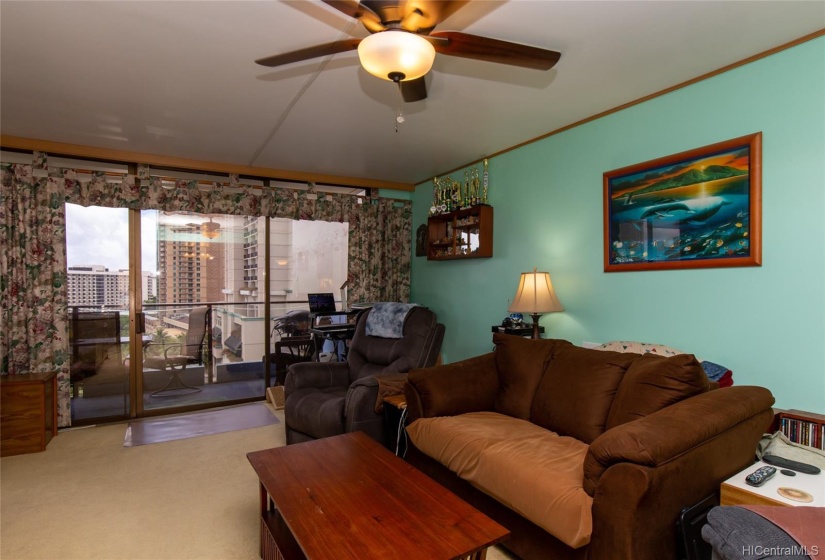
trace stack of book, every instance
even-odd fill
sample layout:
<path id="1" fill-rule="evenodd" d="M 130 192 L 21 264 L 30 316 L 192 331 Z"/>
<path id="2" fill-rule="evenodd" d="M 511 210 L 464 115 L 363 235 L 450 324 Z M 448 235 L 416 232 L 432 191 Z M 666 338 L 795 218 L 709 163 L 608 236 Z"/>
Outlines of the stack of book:
<path id="1" fill-rule="evenodd" d="M 813 447 L 819 449 L 825 450 L 825 415 L 810 413 L 796 410 L 780 411 L 778 417 L 778 429 L 793 442 Z"/>

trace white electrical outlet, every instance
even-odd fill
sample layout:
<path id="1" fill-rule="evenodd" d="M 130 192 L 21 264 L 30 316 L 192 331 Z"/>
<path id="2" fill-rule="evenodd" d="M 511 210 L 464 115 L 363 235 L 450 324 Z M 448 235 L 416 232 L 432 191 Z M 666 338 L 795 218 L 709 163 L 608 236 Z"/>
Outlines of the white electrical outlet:
<path id="1" fill-rule="evenodd" d="M 584 341 L 583 340 L 582 347 L 592 349 L 601 346 L 601 343 L 596 342 L 592 342 Z"/>

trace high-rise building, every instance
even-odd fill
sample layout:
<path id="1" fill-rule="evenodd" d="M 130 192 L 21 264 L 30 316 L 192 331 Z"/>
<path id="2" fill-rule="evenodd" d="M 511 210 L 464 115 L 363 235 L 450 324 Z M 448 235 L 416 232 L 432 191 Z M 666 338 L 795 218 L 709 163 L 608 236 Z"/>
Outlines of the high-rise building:
<path id="1" fill-rule="evenodd" d="M 129 269 L 120 269 L 116 271 L 111 271 L 103 265 L 78 265 L 67 267 L 68 306 L 91 307 L 128 308 L 129 304 Z M 148 298 L 157 295 L 157 276 L 149 272 L 142 272 L 142 290 L 144 301 Z"/>
<path id="2" fill-rule="evenodd" d="M 143 271 L 142 274 L 142 292 L 144 301 L 156 301 L 158 294 L 158 276 L 152 273 Z"/>
<path id="3" fill-rule="evenodd" d="M 99 307 L 105 306 L 112 307 L 128 307 L 129 301 L 129 270 L 110 271 L 102 265 L 78 265 L 67 268 L 68 306 Z"/>
<path id="4" fill-rule="evenodd" d="M 160 212 L 158 220 L 157 241 L 158 268 L 159 272 L 157 295 L 159 302 L 189 304 L 219 301 L 223 299 L 221 292 L 225 260 L 223 243 L 203 236 L 198 224 L 177 224 L 171 219 L 181 214 Z"/>

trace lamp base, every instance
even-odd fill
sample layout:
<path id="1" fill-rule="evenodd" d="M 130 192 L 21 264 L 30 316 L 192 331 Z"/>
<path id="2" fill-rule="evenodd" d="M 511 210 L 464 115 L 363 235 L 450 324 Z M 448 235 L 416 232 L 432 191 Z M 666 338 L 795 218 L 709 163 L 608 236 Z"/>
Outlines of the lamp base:
<path id="1" fill-rule="evenodd" d="M 533 330 L 532 334 L 531 339 L 540 339 L 539 323 L 539 319 L 542 314 L 532 313 L 529 315 L 532 317 L 533 325 Z"/>

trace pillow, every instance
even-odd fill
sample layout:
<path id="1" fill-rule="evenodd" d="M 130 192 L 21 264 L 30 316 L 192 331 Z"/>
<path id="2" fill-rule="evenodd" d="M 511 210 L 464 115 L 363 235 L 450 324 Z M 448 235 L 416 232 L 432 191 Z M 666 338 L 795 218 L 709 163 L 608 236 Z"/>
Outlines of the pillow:
<path id="1" fill-rule="evenodd" d="M 650 353 L 662 356 L 673 356 L 685 353 L 681 351 L 664 345 L 630 341 L 610 341 L 595 348 L 599 350 L 606 350 L 618 352 L 626 352 L 640 354 L 646 354 Z"/>
<path id="2" fill-rule="evenodd" d="M 707 391 L 710 387 L 708 379 L 700 364 L 692 354 L 681 354 L 667 358 L 647 353 L 635 360 L 626 372 L 610 409 L 605 428 L 607 430 L 630 421 L 646 416 L 691 396 Z"/>
<path id="3" fill-rule="evenodd" d="M 494 410 L 499 413 L 525 420 L 529 419 L 531 407 L 536 390 L 556 348 L 566 345 L 573 346 L 568 341 L 553 339 L 527 339 L 519 336 L 494 333 L 493 340 L 496 347 L 495 358 L 500 387 L 500 391 L 494 404 Z"/>
<path id="4" fill-rule="evenodd" d="M 569 345 L 557 349 L 536 392 L 531 411 L 531 421 L 563 436 L 570 436 L 589 444 L 604 431 L 611 405 L 625 372 L 632 362 L 640 357 L 635 354 L 593 350 Z"/>

